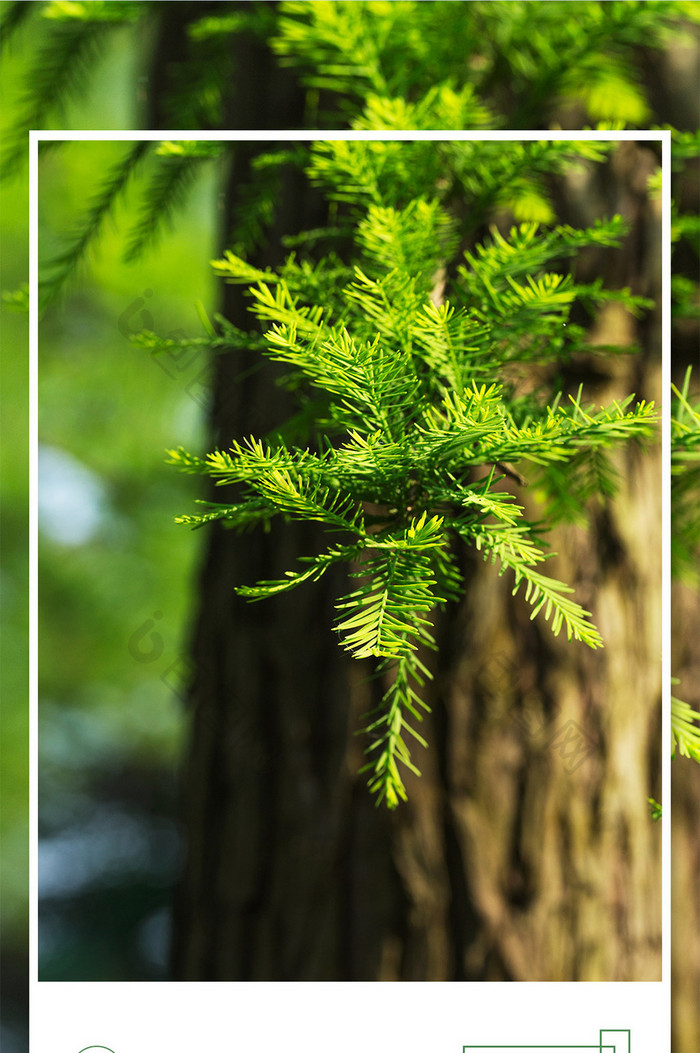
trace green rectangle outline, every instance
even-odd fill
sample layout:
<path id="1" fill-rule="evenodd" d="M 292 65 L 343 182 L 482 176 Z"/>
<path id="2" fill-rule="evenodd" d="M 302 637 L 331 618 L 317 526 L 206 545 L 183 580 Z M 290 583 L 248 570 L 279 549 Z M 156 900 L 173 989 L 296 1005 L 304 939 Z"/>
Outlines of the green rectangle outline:
<path id="1" fill-rule="evenodd" d="M 600 1037 L 601 1049 L 606 1048 L 602 1046 L 602 1037 L 604 1032 L 610 1035 L 627 1035 L 627 1053 L 631 1053 L 631 1029 L 620 1029 L 606 1028 L 604 1029 L 600 1029 L 599 1033 Z"/>
<path id="2" fill-rule="evenodd" d="M 468 1050 L 479 1049 L 519 1050 L 530 1049 L 577 1049 L 582 1050 L 586 1049 L 595 1050 L 601 1053 L 608 1051 L 612 1053 L 617 1053 L 616 1047 L 607 1043 L 603 1045 L 603 1034 L 614 1035 L 627 1035 L 627 1053 L 631 1053 L 631 1029 L 605 1028 L 599 1030 L 599 1045 L 577 1044 L 545 1044 L 509 1045 L 505 1046 L 502 1044 L 498 1045 L 482 1044 L 474 1045 L 470 1044 L 462 1046 L 462 1053 L 467 1053 Z"/>

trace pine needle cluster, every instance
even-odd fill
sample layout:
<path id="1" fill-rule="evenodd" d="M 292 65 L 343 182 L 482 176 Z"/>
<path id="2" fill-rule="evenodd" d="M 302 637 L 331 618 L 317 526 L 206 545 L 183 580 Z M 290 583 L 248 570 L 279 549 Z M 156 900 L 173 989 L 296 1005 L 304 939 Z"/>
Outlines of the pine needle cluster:
<path id="1" fill-rule="evenodd" d="M 671 422 L 672 453 L 671 458 L 672 527 L 671 534 L 671 563 L 673 576 L 692 587 L 698 586 L 698 560 L 700 553 L 700 504 L 697 499 L 700 492 L 700 405 L 690 402 L 691 371 L 688 367 L 681 390 L 673 385 L 675 400 Z M 700 762 L 700 714 L 687 703 L 673 694 L 671 698 L 671 712 L 673 752 Z"/>
<path id="2" fill-rule="evenodd" d="M 194 526 L 220 519 L 237 530 L 278 517 L 321 522 L 329 538 L 325 551 L 305 556 L 282 579 L 237 585 L 238 594 L 257 601 L 320 579 L 334 564 L 346 564 L 351 585 L 337 600 L 335 629 L 342 647 L 355 659 L 372 661 L 388 685 L 379 706 L 366 719 L 368 781 L 371 791 L 391 808 L 406 799 L 405 770 L 419 773 L 411 746 L 426 744 L 418 729 L 427 707 L 422 690 L 431 676 L 427 655 L 435 646 L 433 619 L 436 609 L 461 595 L 458 546 L 468 545 L 510 578 L 513 594 L 521 590 L 534 618 L 594 649 L 604 643 L 589 614 L 576 601 L 571 587 L 550 573 L 546 534 L 551 522 L 529 520 L 522 499 L 523 473 L 539 480 L 572 464 L 581 470 L 617 444 L 652 436 L 657 418 L 653 406 L 630 397 L 608 406 L 590 406 L 581 391 L 567 396 L 548 387 L 520 396 L 504 375 L 514 361 L 555 366 L 586 347 L 586 330 L 568 322 L 573 305 L 615 297 L 635 312 L 645 306 L 628 292 L 578 284 L 567 262 L 584 246 L 618 244 L 625 226 L 617 216 L 585 230 L 520 222 L 505 231 L 497 229 L 466 251 L 462 242 L 470 221 L 449 205 L 460 189 L 462 204 L 473 196 L 460 179 L 467 144 L 364 142 L 321 143 L 312 150 L 308 169 L 332 198 L 348 200 L 345 224 L 352 232 L 352 251 L 311 263 L 291 254 L 279 271 L 261 271 L 231 251 L 213 265 L 220 276 L 246 287 L 252 313 L 264 337 L 264 355 L 286 367 L 286 382 L 313 423 L 307 446 L 285 441 L 283 427 L 270 436 L 241 438 L 201 459 L 178 449 L 170 452 L 170 461 L 184 470 L 206 473 L 236 497 L 179 520 Z M 558 164 L 572 163 L 572 144 L 530 144 L 532 169 L 559 150 Z M 503 178 L 516 180 L 523 166 L 522 144 L 515 144 Z M 438 152 L 442 175 L 435 191 L 434 164 Z M 404 166 L 404 179 L 386 178 Z"/>

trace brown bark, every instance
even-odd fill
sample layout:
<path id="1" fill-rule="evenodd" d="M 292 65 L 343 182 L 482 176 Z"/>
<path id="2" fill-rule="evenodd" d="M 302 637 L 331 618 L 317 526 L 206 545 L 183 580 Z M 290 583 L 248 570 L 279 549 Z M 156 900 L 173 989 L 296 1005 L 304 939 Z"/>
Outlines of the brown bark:
<path id="1" fill-rule="evenodd" d="M 698 835 L 698 806 L 700 802 L 700 767 L 692 761 L 680 758 L 672 768 L 672 955 L 671 983 L 672 987 L 672 1053 L 692 1053 L 700 1047 L 700 939 L 700 839 Z M 700 697 L 696 692 L 695 707 L 700 706 Z"/>
<path id="2" fill-rule="evenodd" d="M 700 796 L 700 765 L 679 755 L 673 762 L 671 770 L 672 812 L 671 840 L 672 844 L 671 870 L 672 924 L 671 929 L 672 971 L 672 1053 L 692 1053 L 700 1047 L 700 830 L 699 816 Z M 672 669 L 680 682 L 673 692 L 700 712 L 700 590 L 677 585 L 672 594 L 672 622 L 673 626 Z"/>

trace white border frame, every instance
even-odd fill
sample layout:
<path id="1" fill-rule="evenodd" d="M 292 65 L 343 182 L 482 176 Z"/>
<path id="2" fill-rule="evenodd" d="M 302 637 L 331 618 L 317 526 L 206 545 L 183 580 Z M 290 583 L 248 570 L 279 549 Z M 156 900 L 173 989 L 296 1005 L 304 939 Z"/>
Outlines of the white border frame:
<path id="1" fill-rule="evenodd" d="M 336 140 L 522 141 L 545 140 L 654 141 L 662 143 L 662 381 L 664 396 L 670 391 L 670 131 L 435 131 L 319 132 L 275 130 L 207 133 L 179 129 L 156 131 L 31 131 L 29 135 L 29 271 L 30 285 L 29 430 L 29 555 L 30 697 L 29 701 L 30 1053 L 78 1053 L 93 1043 L 111 1043 L 103 1048 L 119 1053 L 167 1050 L 172 1053 L 233 1048 L 241 1038 L 249 1051 L 270 1050 L 282 1043 L 308 1053 L 357 1053 L 357 1049 L 391 1043 L 405 1053 L 459 1050 L 465 1042 L 493 1037 L 512 1042 L 557 1040 L 590 1025 L 591 1018 L 610 1020 L 632 1029 L 634 1053 L 667 1053 L 670 1049 L 670 751 L 670 417 L 666 400 L 662 412 L 662 618 L 663 731 L 662 736 L 662 981 L 646 983 L 556 983 L 556 994 L 549 984 L 455 983 L 414 985 L 367 983 L 190 983 L 172 982 L 86 983 L 38 981 L 37 831 L 38 827 L 38 473 L 38 148 L 41 141 L 107 141 L 124 142 L 173 140 L 306 142 Z"/>

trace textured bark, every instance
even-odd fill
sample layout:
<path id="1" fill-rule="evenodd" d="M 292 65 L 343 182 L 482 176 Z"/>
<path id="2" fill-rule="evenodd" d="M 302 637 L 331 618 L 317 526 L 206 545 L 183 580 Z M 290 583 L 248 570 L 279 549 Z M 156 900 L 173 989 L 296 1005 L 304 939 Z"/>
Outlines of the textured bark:
<path id="1" fill-rule="evenodd" d="M 698 804 L 700 800 L 700 766 L 688 760 L 675 763 L 672 769 L 672 792 L 673 804 L 672 827 L 672 957 L 671 983 L 673 995 L 672 1002 L 672 1053 L 692 1053 L 700 1047 L 700 942 L 697 937 L 700 930 L 700 839 L 698 835 Z M 695 706 L 700 705 L 700 696 L 696 695 Z"/>
<path id="2" fill-rule="evenodd" d="M 672 869 L 671 873 L 672 919 L 671 943 L 672 951 L 672 1053 L 694 1053 L 700 1046 L 700 891 L 700 826 L 699 822 L 700 788 L 700 765 L 679 756 L 672 764 L 671 775 L 672 797 Z M 672 592 L 673 633 L 672 668 L 681 683 L 674 690 L 698 712 L 700 705 L 700 591 L 678 586 Z"/>
<path id="3" fill-rule="evenodd" d="M 660 830 L 649 819 L 646 797 L 658 791 L 660 716 L 660 460 L 657 453 L 629 449 L 619 459 L 622 481 L 619 499 L 594 508 L 592 528 L 562 530 L 553 547 L 561 553 L 551 572 L 576 585 L 577 599 L 591 609 L 607 643 L 602 653 L 552 637 L 548 627 L 532 623 L 524 599 L 510 597 L 510 582 L 480 561 L 465 558 L 466 599 L 442 616 L 437 627 L 440 643 L 426 734 L 432 747 L 419 758 L 424 777 L 408 780 L 409 802 L 392 815 L 375 808 L 358 773 L 362 746 L 352 734 L 380 685 L 340 652 L 332 632 L 333 601 L 345 588 L 336 575 L 285 597 L 250 606 L 233 596 L 233 584 L 281 575 L 301 552 L 314 551 L 318 535 L 306 526 L 238 537 L 216 526 L 211 532 L 200 584 L 201 598 L 193 651 L 197 671 L 191 697 L 192 737 L 182 796 L 188 852 L 176 910 L 174 965 L 176 978 L 191 980 L 650 980 L 660 979 Z M 628 213 L 636 231 L 630 248 L 617 256 L 614 282 L 653 296 L 658 290 L 658 215 L 645 199 L 643 171 L 654 160 L 646 149 L 629 146 L 616 158 L 608 207 Z M 213 423 L 217 442 L 264 429 L 278 418 L 282 399 L 269 364 L 253 372 L 243 358 L 219 361 Z M 634 389 L 641 397 L 659 397 L 660 356 L 656 317 L 629 333 L 614 310 L 598 326 L 601 342 L 637 335 L 646 349 L 641 357 L 600 360 L 594 396 L 600 403 Z M 278 234 L 302 225 L 317 203 L 291 173 L 283 186 Z M 591 184 L 568 190 L 568 211 L 589 209 L 597 188 Z M 249 160 L 241 153 L 231 182 L 230 209 Z M 242 301 L 233 289 L 225 310 L 241 323 Z"/>

